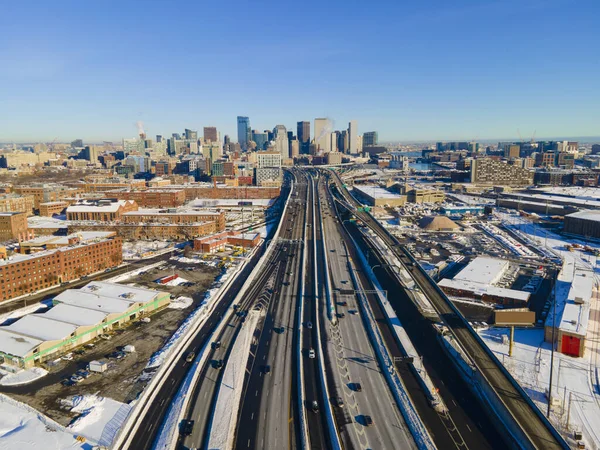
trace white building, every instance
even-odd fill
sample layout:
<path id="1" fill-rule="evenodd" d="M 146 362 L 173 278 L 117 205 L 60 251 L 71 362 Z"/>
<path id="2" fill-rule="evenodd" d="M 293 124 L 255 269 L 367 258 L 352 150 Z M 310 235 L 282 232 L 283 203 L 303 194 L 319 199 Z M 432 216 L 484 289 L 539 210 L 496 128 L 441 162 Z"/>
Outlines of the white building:
<path id="1" fill-rule="evenodd" d="M 289 144 L 286 127 L 282 125 L 278 125 L 273 129 L 274 137 L 274 142 L 276 151 L 280 154 L 282 158 L 289 158 Z"/>
<path id="2" fill-rule="evenodd" d="M 331 151 L 331 123 L 329 119 L 325 118 L 316 118 L 314 121 L 314 143 L 317 148 L 317 151 L 325 152 L 326 153 Z"/>
<path id="3" fill-rule="evenodd" d="M 275 167 L 282 167 L 282 157 L 281 153 L 277 152 L 272 152 L 266 151 L 264 152 L 256 152 L 256 165 L 258 168 Z"/>
<path id="4" fill-rule="evenodd" d="M 362 144 L 359 149 L 358 132 L 357 120 L 350 120 L 348 129 L 349 141 L 349 154 L 359 154 L 362 149 Z"/>

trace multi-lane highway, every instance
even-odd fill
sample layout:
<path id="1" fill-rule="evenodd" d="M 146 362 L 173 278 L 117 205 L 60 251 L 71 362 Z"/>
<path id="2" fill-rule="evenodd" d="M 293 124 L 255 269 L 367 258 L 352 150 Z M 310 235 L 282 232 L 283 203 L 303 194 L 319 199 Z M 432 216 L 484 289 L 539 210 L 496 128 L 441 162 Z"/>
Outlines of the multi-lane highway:
<path id="1" fill-rule="evenodd" d="M 528 440 L 530 445 L 536 448 L 553 449 L 566 448 L 566 443 L 525 396 L 508 373 L 501 367 L 499 362 L 484 348 L 485 344 L 478 339 L 466 321 L 437 286 L 426 274 L 414 260 L 411 255 L 368 214 L 357 209 L 360 205 L 346 191 L 340 178 L 336 175 L 332 175 L 338 191 L 344 196 L 345 202 L 351 205 L 352 212 L 379 236 L 393 254 L 397 257 L 410 272 L 415 281 L 431 302 L 461 345 L 473 360 L 477 368 L 500 398 Z M 395 277 L 395 271 L 389 270 L 390 274 Z M 506 440 L 510 442 L 511 438 L 505 435 Z"/>
<path id="2" fill-rule="evenodd" d="M 335 399 L 342 398 L 343 406 L 336 406 L 335 411 L 336 424 L 345 448 L 417 448 L 414 440 L 400 412 L 378 363 L 373 347 L 364 326 L 357 300 L 357 290 L 360 296 L 373 289 L 369 282 L 359 281 L 359 285 L 354 285 L 350 273 L 352 261 L 347 252 L 347 246 L 331 199 L 321 178 L 318 188 L 323 225 L 322 251 L 326 252 L 332 292 L 332 305 L 336 308 L 338 320 L 333 324 L 327 320 L 322 320 L 326 336 L 328 361 L 327 368 L 331 396 Z M 370 416 L 375 425 L 367 426 L 364 416 Z M 319 259 L 324 260 L 326 255 L 321 255 Z M 359 391 L 356 386 L 358 382 L 361 386 Z M 338 401 L 334 400 L 334 404 L 338 405 Z"/>

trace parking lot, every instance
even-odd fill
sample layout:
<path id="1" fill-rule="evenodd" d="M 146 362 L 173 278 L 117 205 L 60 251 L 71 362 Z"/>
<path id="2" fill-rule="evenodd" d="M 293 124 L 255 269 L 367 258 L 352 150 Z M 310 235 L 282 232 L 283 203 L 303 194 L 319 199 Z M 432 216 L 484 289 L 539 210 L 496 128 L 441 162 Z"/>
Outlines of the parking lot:
<path id="1" fill-rule="evenodd" d="M 43 411 L 50 417 L 63 425 L 67 425 L 73 418 L 68 409 L 61 405 L 60 400 L 70 396 L 96 393 L 123 402 L 129 402 L 135 399 L 148 382 L 153 371 L 144 371 L 151 355 L 161 348 L 179 327 L 181 323 L 202 300 L 206 291 L 210 287 L 220 270 L 206 265 L 190 265 L 169 261 L 162 266 L 123 282 L 169 292 L 175 297 L 188 297 L 192 299 L 192 304 L 184 309 L 165 308 L 150 317 L 150 322 L 137 321 L 126 324 L 108 335 L 78 349 L 67 355 L 52 362 L 42 365 L 50 372 L 46 376 L 30 384 L 10 387 L 0 387 L 0 391 Z M 175 273 L 190 281 L 176 286 L 158 285 L 155 280 Z M 102 359 L 107 362 L 106 372 L 96 373 L 88 371 L 89 362 Z M 132 346 L 134 351 L 128 353 L 126 346 Z"/>

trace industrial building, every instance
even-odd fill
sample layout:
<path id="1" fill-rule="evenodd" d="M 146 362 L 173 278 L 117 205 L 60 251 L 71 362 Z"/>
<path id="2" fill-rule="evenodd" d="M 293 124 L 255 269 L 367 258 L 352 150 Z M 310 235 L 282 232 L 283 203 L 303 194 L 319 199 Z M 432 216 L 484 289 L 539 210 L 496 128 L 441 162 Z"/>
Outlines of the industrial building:
<path id="1" fill-rule="evenodd" d="M 28 368 L 42 362 L 60 357 L 61 355 L 95 339 L 99 336 L 141 317 L 146 316 L 168 305 L 171 296 L 167 293 L 148 289 L 98 281 L 94 281 L 79 290 L 70 289 L 63 292 L 53 300 L 54 306 L 47 312 L 40 314 L 28 314 L 10 325 L 0 327 L 0 359 L 2 363 L 23 368 Z"/>
<path id="2" fill-rule="evenodd" d="M 406 204 L 407 198 L 405 195 L 398 195 L 378 186 L 372 185 L 353 185 L 353 194 L 360 202 L 372 206 L 402 206 Z"/>
<path id="3" fill-rule="evenodd" d="M 498 304 L 511 307 L 522 307 L 527 306 L 530 296 L 529 292 L 527 292 L 496 286 L 503 276 L 509 270 L 510 262 L 500 259 L 480 256 L 473 260 L 452 279 L 443 279 L 438 284 L 441 289 L 449 295 L 477 299 L 484 302 Z"/>
<path id="4" fill-rule="evenodd" d="M 194 240 L 194 250 L 204 253 L 214 253 L 225 250 L 226 245 L 238 246 L 246 248 L 251 248 L 256 246 L 260 241 L 260 234 L 256 233 L 244 233 L 242 234 L 235 231 L 230 231 L 204 237 L 204 238 Z"/>
<path id="5" fill-rule="evenodd" d="M 565 216 L 563 232 L 589 238 L 600 238 L 600 211 L 596 210 L 584 210 Z"/>

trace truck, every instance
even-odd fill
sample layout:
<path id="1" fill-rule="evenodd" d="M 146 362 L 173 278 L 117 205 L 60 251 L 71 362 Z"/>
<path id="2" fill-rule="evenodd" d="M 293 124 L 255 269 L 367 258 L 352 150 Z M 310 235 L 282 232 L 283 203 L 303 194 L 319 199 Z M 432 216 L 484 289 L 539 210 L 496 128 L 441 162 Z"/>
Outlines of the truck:
<path id="1" fill-rule="evenodd" d="M 89 370 L 92 372 L 101 373 L 105 372 L 108 368 L 108 364 L 106 361 L 100 360 L 93 360 L 95 361 L 90 361 L 89 366 Z"/>

